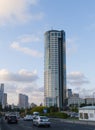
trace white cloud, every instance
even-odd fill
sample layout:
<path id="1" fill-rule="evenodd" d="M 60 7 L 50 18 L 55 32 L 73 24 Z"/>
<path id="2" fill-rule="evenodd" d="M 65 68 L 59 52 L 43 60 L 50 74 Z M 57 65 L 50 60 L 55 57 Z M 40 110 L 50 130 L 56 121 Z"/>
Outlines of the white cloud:
<path id="1" fill-rule="evenodd" d="M 39 103 L 43 102 L 44 93 L 43 92 L 43 88 L 38 85 L 37 86 L 38 75 L 36 70 L 32 71 L 33 72 L 29 71 L 28 71 L 24 69 L 17 71 L 19 72 L 13 73 L 5 69 L 1 69 L 3 70 L 0 70 L 0 82 L 3 83 L 4 83 L 4 92 L 8 94 L 8 103 L 10 104 L 15 103 L 13 104 L 18 104 L 18 97 L 19 93 L 21 93 L 25 94 L 29 96 L 29 101 L 30 103 L 35 102 L 37 104 L 41 104 Z M 39 101 L 38 99 L 39 96 Z"/>
<path id="2" fill-rule="evenodd" d="M 83 79 L 85 77 L 83 73 L 79 72 L 72 72 L 68 75 L 68 79 L 74 80 L 77 79 Z"/>
<path id="3" fill-rule="evenodd" d="M 71 72 L 71 73 L 67 75 L 67 80 L 68 84 L 75 86 L 80 86 L 84 84 L 88 84 L 89 82 L 89 81 L 83 73 L 79 72 Z"/>
<path id="4" fill-rule="evenodd" d="M 18 42 L 14 41 L 11 45 L 11 47 L 17 50 L 20 50 L 20 47 Z"/>
<path id="5" fill-rule="evenodd" d="M 16 41 L 13 41 L 10 47 L 16 50 L 24 53 L 30 55 L 34 57 L 37 57 L 42 58 L 43 56 L 43 54 L 37 50 L 31 49 L 27 47 L 23 47 L 20 45 L 24 45 L 24 43 L 28 43 L 26 45 L 33 43 L 33 45 L 36 41 L 37 43 L 41 41 L 40 35 L 39 37 L 37 33 L 37 35 L 33 34 L 27 34 L 19 37 L 18 37 Z"/>
<path id="6" fill-rule="evenodd" d="M 29 20 L 37 20 L 42 18 L 43 16 L 44 15 L 40 12 L 39 12 L 36 14 L 32 14 L 29 9 L 30 9 L 30 6 L 32 9 L 32 6 L 36 5 L 38 1 L 39 0 L 0 0 L 0 24 L 6 24 L 7 22 L 16 23 L 19 21 L 20 22 L 27 22 Z"/>
<path id="7" fill-rule="evenodd" d="M 21 47 L 18 42 L 14 42 L 11 44 L 11 48 L 15 49 L 24 53 L 30 55 L 34 57 L 38 57 L 42 58 L 43 56 L 44 55 L 40 52 L 26 47 Z"/>
<path id="8" fill-rule="evenodd" d="M 45 92 L 43 90 L 44 88 L 43 87 L 39 87 L 36 83 L 30 83 L 32 84 L 27 84 L 27 86 L 22 85 L 22 88 L 21 85 L 19 86 L 16 92 L 18 93 L 22 93 L 31 94 L 33 95 L 34 92 L 41 93 Z M 36 94 L 36 96 L 37 96 L 37 95 Z"/>
<path id="9" fill-rule="evenodd" d="M 22 82 L 26 83 L 24 82 L 28 83 L 32 83 L 32 82 L 37 80 L 38 78 L 37 72 L 36 71 L 30 72 L 26 70 L 23 69 L 21 70 L 17 73 L 12 73 L 5 69 L 1 69 L 3 70 L 0 70 L 0 81 L 7 82 Z"/>
<path id="10" fill-rule="evenodd" d="M 86 98 L 94 96 L 93 95 L 94 89 L 93 89 L 82 88 L 78 91 L 80 95 L 80 97 Z"/>
<path id="11" fill-rule="evenodd" d="M 40 42 L 41 41 L 40 37 L 39 37 L 36 35 L 30 34 L 28 34 L 23 36 L 18 40 L 23 43 L 36 42 Z"/>
<path id="12" fill-rule="evenodd" d="M 42 92 L 36 92 L 36 91 L 32 93 L 32 97 L 30 94 L 30 98 L 31 100 L 30 101 L 34 102 L 34 101 L 39 105 L 42 103 L 44 103 L 44 93 Z"/>
<path id="13" fill-rule="evenodd" d="M 11 84 L 14 82 L 6 82 L 8 83 L 4 83 L 4 88 L 6 93 L 7 91 L 8 94 L 12 94 L 15 93 L 14 96 L 17 92 L 16 91 L 18 87 L 17 86 L 16 84 Z"/>

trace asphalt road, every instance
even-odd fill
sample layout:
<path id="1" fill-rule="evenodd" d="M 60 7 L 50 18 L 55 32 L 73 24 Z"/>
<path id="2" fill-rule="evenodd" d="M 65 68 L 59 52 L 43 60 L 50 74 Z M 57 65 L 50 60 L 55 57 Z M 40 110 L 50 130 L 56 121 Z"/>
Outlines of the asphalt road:
<path id="1" fill-rule="evenodd" d="M 27 121 L 19 120 L 18 124 L 6 124 L 8 123 L 4 120 L 3 120 L 0 125 L 1 126 L 0 130 L 48 130 L 46 129 L 53 130 L 95 130 L 95 125 L 80 124 L 70 123 L 63 122 L 57 121 L 53 121 L 52 119 L 51 123 L 51 127 L 47 128 L 49 127 L 39 127 L 39 128 L 35 126 L 32 125 L 32 121 Z"/>

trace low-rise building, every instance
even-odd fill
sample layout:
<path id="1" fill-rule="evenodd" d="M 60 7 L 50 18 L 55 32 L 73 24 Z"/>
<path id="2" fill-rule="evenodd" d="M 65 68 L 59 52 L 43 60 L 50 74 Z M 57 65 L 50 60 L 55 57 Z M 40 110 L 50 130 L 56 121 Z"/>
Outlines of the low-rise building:
<path id="1" fill-rule="evenodd" d="M 88 104 L 90 104 L 94 105 L 95 103 L 95 99 L 93 98 L 85 98 L 86 104 L 90 105 Z"/>
<path id="2" fill-rule="evenodd" d="M 87 107 L 83 107 L 79 108 L 79 120 L 84 120 L 95 121 L 95 106 L 85 106 Z"/>
<path id="3" fill-rule="evenodd" d="M 79 106 L 80 106 L 80 105 L 85 103 L 85 100 L 81 98 L 77 97 L 71 97 L 69 98 L 68 99 L 68 106 L 72 105 Z"/>

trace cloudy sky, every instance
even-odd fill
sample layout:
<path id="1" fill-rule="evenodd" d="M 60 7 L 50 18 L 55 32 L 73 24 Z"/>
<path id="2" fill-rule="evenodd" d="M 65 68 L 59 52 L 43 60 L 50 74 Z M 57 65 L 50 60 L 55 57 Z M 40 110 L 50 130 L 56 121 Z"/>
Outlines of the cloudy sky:
<path id="1" fill-rule="evenodd" d="M 8 103 L 11 104 L 11 103 L 18 104 L 18 94 L 21 93 L 25 94 L 29 96 L 29 103 L 34 102 L 39 105 L 42 101 L 43 104 L 44 88 L 44 35 L 45 31 L 53 29 L 60 30 L 64 30 L 66 33 L 66 49 L 67 57 L 66 55 L 67 69 L 67 88 L 71 88 L 75 92 L 79 92 L 81 97 L 92 96 L 95 91 L 95 59 L 94 61 L 95 50 L 95 0 L 50 0 L 52 1 L 46 0 L 0 0 L 0 82 L 5 84 L 5 91 L 8 95 Z"/>

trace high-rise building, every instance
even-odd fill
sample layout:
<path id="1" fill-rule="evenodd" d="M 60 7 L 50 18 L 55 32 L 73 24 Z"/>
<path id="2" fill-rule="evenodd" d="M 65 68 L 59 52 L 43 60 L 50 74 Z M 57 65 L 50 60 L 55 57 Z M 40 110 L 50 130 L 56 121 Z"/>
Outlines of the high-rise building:
<path id="1" fill-rule="evenodd" d="M 2 82 L 0 85 L 0 105 L 4 106 L 3 105 L 4 99 L 4 84 Z"/>
<path id="2" fill-rule="evenodd" d="M 28 101 L 28 96 L 24 94 L 19 94 L 19 107 L 21 108 L 25 108 L 23 109 L 28 108 L 28 104 L 29 106 Z"/>
<path id="3" fill-rule="evenodd" d="M 62 29 L 62 31 L 54 30 L 50 30 L 45 33 L 45 49 L 44 66 L 44 102 L 46 106 L 51 107 L 49 106 L 54 106 L 56 105 L 61 110 L 65 106 L 66 92 L 66 48 L 65 37 L 65 33 Z"/>
<path id="4" fill-rule="evenodd" d="M 4 108 L 7 104 L 7 93 L 4 93 L 4 95 L 3 106 Z"/>
<path id="5" fill-rule="evenodd" d="M 67 89 L 67 96 L 68 98 L 72 97 L 72 89 Z"/>

